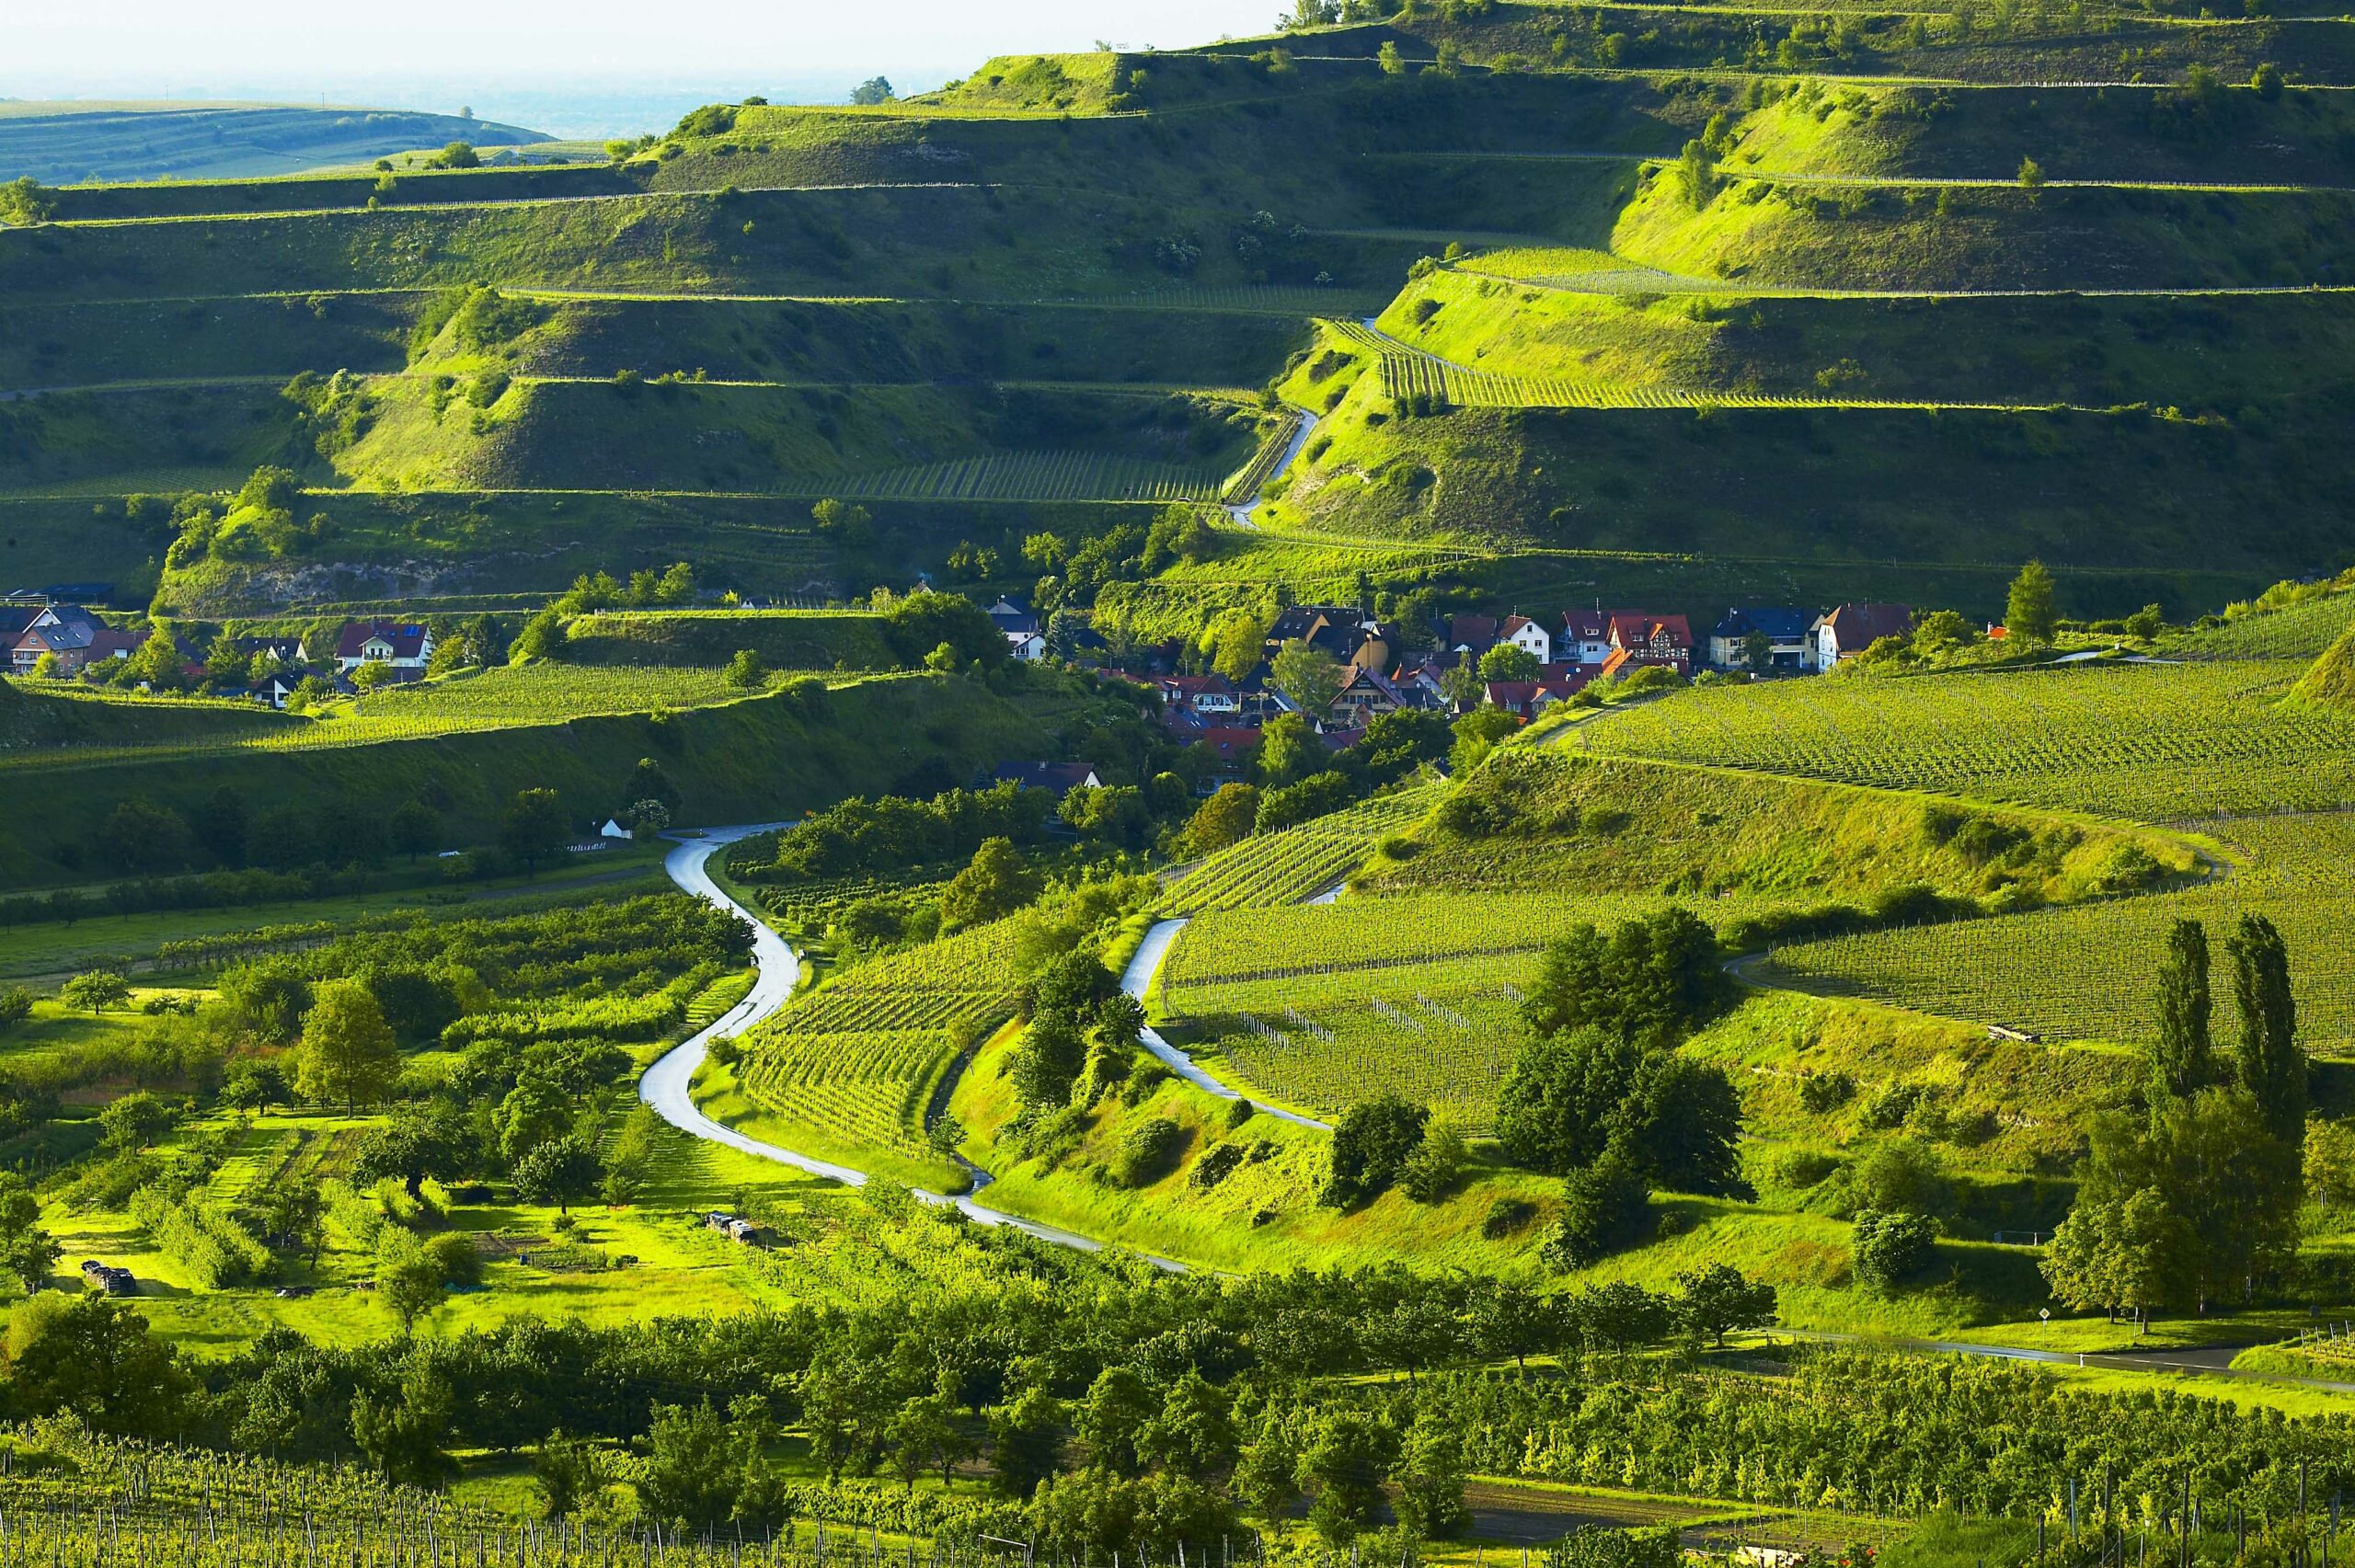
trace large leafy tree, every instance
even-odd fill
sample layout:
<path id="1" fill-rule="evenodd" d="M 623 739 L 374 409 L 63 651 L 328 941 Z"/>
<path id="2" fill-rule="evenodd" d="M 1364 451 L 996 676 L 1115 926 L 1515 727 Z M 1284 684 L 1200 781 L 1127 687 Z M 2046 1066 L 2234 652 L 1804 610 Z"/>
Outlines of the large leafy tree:
<path id="1" fill-rule="evenodd" d="M 362 1103 L 375 1103 L 391 1085 L 399 1063 L 395 1037 L 372 990 L 357 979 L 322 981 L 304 1022 L 296 1056 L 296 1090 L 306 1100 L 344 1103 L 350 1115 Z"/>

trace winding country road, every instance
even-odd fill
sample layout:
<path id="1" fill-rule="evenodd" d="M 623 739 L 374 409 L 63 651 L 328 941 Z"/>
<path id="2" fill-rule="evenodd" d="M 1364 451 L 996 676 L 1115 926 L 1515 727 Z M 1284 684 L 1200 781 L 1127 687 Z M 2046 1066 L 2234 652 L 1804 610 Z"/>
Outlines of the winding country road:
<path id="1" fill-rule="evenodd" d="M 758 824 L 712 830 L 696 838 L 682 838 L 664 862 L 666 872 L 677 885 L 753 926 L 755 984 L 735 1007 L 657 1060 L 641 1078 L 639 1098 L 666 1121 L 691 1136 L 855 1187 L 866 1185 L 867 1173 L 749 1137 L 706 1116 L 693 1101 L 690 1084 L 714 1040 L 737 1036 L 775 1013 L 789 999 L 800 977 L 800 960 L 782 937 L 721 891 L 707 866 L 712 854 L 730 842 L 785 824 Z M 1954 1341 L 1876 1339 L 1872 1341 L 1897 1349 L 2299 1386 L 2338 1392 L 2355 1391 L 2355 1383 L 2238 1370 L 2193 1350 L 2077 1354 Z M 1048 1242 L 1092 1253 L 1106 1249 L 1103 1241 L 988 1207 L 972 1198 L 914 1188 L 913 1196 L 932 1206 L 952 1205 L 980 1225 L 1010 1227 Z M 1142 1001 L 1186 920 L 1159 921 L 1148 932 L 1122 974 L 1122 990 Z M 1143 1047 L 1184 1081 L 1224 1101 L 1242 1099 L 1240 1093 L 1216 1079 L 1149 1027 L 1142 1035 Z M 1328 1129 L 1329 1124 L 1254 1101 L 1257 1113 L 1299 1126 Z M 1860 1341 L 1870 1336 L 1799 1332 L 1794 1337 L 1832 1341 Z M 1185 1272 L 1184 1264 L 1144 1253 L 1145 1260 L 1169 1272 Z M 990 1185 L 991 1174 L 966 1162 L 977 1193 Z"/>
<path id="2" fill-rule="evenodd" d="M 856 1187 L 865 1186 L 869 1173 L 750 1137 L 708 1116 L 694 1103 L 690 1086 L 713 1041 L 738 1036 L 775 1013 L 789 1000 L 800 976 L 800 960 L 782 937 L 729 897 L 716 883 L 707 864 L 715 851 L 745 838 L 786 824 L 756 824 L 712 830 L 696 838 L 682 838 L 665 860 L 665 870 L 677 886 L 746 921 L 753 927 L 754 987 L 734 1008 L 657 1060 L 641 1078 L 638 1097 L 664 1120 L 690 1136 Z M 1051 1243 L 1091 1253 L 1104 1250 L 1104 1242 L 977 1204 L 972 1197 L 913 1189 L 916 1199 L 934 1206 L 953 1206 L 980 1225 L 1010 1227 Z M 966 1162 L 977 1193 L 992 1181 L 990 1173 Z M 1140 1254 L 1165 1270 L 1181 1272 L 1183 1265 L 1150 1254 Z"/>
<path id="3" fill-rule="evenodd" d="M 1188 921 L 1183 918 L 1157 921 L 1148 932 L 1122 974 L 1121 990 L 1142 1001 L 1172 944 Z M 1220 1099 L 1231 1102 L 1243 1099 L 1241 1093 L 1213 1076 L 1149 1026 L 1141 1031 L 1141 1044 L 1182 1080 Z M 1329 1124 L 1256 1101 L 1252 1103 L 1257 1113 L 1297 1126 L 1329 1130 Z"/>

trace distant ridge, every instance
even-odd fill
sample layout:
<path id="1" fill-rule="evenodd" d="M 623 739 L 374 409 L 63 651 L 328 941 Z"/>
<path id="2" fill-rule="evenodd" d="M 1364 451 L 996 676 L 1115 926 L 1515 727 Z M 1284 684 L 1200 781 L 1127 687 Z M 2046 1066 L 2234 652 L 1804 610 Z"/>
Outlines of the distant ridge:
<path id="1" fill-rule="evenodd" d="M 482 145 L 512 146 L 550 141 L 546 134 L 527 128 L 455 116 L 379 109 L 212 102 L 66 100 L 9 100 L 0 110 L 0 181 L 29 176 L 44 185 L 179 178 L 233 178 L 290 174 L 373 160 L 388 155 L 461 140 Z"/>

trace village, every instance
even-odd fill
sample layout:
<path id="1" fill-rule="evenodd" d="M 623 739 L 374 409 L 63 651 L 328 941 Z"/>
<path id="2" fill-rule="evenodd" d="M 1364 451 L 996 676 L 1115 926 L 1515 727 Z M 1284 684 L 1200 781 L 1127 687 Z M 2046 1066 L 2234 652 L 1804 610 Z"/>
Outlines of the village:
<path id="1" fill-rule="evenodd" d="M 1225 767 L 1238 764 L 1267 722 L 1282 714 L 1300 714 L 1335 751 L 1353 746 L 1372 720 L 1401 710 L 1458 715 L 1486 706 L 1529 722 L 1604 683 L 1626 683 L 1657 670 L 1643 684 L 1673 685 L 1710 674 L 1730 679 L 1760 679 L 1829 672 L 1886 637 L 1905 637 L 1914 626 L 1915 611 L 1902 604 L 1845 603 L 1821 614 L 1796 608 L 1746 606 L 1730 609 L 1703 638 L 1695 638 L 1688 615 L 1637 610 L 1569 610 L 1552 617 L 1458 612 L 1427 627 L 1404 627 L 1356 606 L 1320 604 L 1286 606 L 1267 630 L 1259 662 L 1237 677 L 1202 667 L 1213 662 L 1179 641 L 1145 648 L 1115 661 L 1100 637 L 1080 628 L 1066 656 L 1155 690 L 1163 699 L 1163 725 L 1174 738 L 1207 747 Z M 1016 599 L 1003 596 L 988 610 L 1016 659 L 1037 662 L 1056 657 L 1039 616 Z"/>

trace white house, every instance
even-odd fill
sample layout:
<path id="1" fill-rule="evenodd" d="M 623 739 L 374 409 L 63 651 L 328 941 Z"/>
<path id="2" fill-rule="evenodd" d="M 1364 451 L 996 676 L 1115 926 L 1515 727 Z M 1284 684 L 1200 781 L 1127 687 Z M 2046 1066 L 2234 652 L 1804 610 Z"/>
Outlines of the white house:
<path id="1" fill-rule="evenodd" d="M 600 830 L 600 836 L 604 839 L 613 840 L 630 840 L 634 838 L 633 830 L 620 824 L 617 818 L 609 818 Z"/>
<path id="2" fill-rule="evenodd" d="M 347 675 L 365 664 L 383 663 L 396 670 L 423 671 L 429 664 L 435 642 L 429 629 L 421 624 L 403 624 L 379 621 L 346 623 L 339 636 L 336 657 L 339 671 Z"/>
<path id="3" fill-rule="evenodd" d="M 1005 632 L 1009 654 L 1017 660 L 1030 662 L 1043 660 L 1046 651 L 1046 645 L 1042 635 L 1036 631 L 1025 632 Z"/>
<path id="4" fill-rule="evenodd" d="M 1552 662 L 1552 639 L 1544 626 L 1533 619 L 1516 613 L 1508 617 L 1499 628 L 1499 641 L 1511 644 L 1531 654 L 1541 666 Z"/>
<path id="5" fill-rule="evenodd" d="M 1808 662 L 1816 672 L 1830 671 L 1842 660 L 1855 657 L 1882 636 L 1906 636 L 1912 632 L 1913 617 L 1911 608 L 1901 604 L 1860 604 L 1849 603 L 1816 619 L 1809 628 Z"/>

